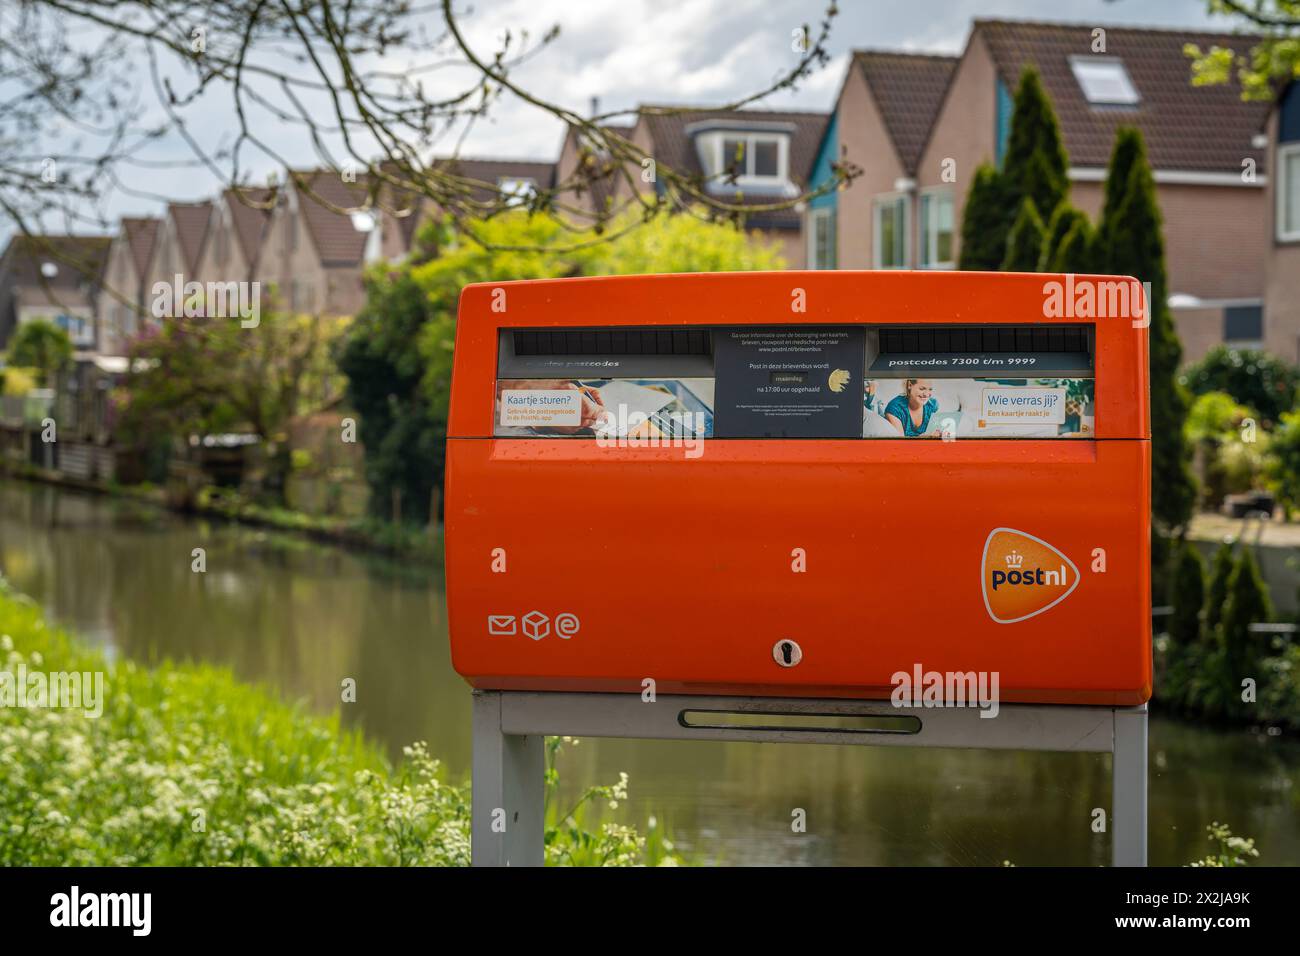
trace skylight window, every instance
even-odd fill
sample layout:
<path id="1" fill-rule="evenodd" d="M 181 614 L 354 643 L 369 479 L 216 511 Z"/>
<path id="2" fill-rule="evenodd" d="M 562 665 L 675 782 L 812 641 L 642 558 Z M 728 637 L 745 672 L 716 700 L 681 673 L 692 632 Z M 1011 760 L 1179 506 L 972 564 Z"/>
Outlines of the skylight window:
<path id="1" fill-rule="evenodd" d="M 1070 63 L 1074 75 L 1087 101 L 1092 105 L 1113 105 L 1132 106 L 1140 103 L 1140 97 L 1120 59 L 1087 56 L 1071 58 Z"/>

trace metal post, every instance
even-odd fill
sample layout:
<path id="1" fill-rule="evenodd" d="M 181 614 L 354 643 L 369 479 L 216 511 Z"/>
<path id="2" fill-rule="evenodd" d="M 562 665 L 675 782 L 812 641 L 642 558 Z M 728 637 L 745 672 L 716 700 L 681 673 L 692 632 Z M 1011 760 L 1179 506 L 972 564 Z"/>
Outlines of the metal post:
<path id="1" fill-rule="evenodd" d="M 896 708 L 887 701 L 826 700 L 664 695 L 649 704 L 636 694 L 497 691 L 473 692 L 473 777 L 471 851 L 474 866 L 541 865 L 544 861 L 544 735 L 653 739 L 752 741 L 756 742 L 1112 753 L 1111 859 L 1116 866 L 1145 866 L 1147 859 L 1147 707 L 1123 708 L 1004 704 L 995 719 L 985 719 L 977 708 Z M 832 725 L 835 717 L 858 716 L 910 721 L 912 726 L 852 730 Z M 771 723 L 729 724 L 728 717 L 771 715 Z M 781 726 L 779 718 L 815 718 L 799 726 Z"/>
<path id="2" fill-rule="evenodd" d="M 1148 799 L 1147 754 L 1148 727 L 1147 705 L 1135 708 L 1114 710 L 1114 736 L 1112 770 L 1112 865 L 1117 866 L 1147 866 L 1147 805 Z"/>
<path id="3" fill-rule="evenodd" d="M 540 735 L 508 735 L 501 730 L 501 693 L 475 691 L 472 700 L 472 803 L 471 848 L 472 864 L 478 866 L 541 866 L 544 862 L 544 738 Z"/>

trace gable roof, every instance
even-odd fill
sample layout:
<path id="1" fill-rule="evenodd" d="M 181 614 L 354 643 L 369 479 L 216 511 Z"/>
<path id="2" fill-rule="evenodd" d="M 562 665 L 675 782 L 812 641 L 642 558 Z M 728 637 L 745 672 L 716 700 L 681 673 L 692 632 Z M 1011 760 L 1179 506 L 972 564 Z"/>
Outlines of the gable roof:
<path id="1" fill-rule="evenodd" d="M 178 243 L 179 242 L 185 267 L 192 273 L 197 273 L 200 254 L 205 240 L 212 211 L 212 203 L 208 201 L 193 203 L 169 203 L 167 212 L 174 224 Z"/>
<path id="2" fill-rule="evenodd" d="M 1196 43 L 1203 49 L 1217 44 L 1243 53 L 1259 38 L 1248 35 L 1145 28 L 1105 27 L 1106 53 L 1091 54 L 1093 25 L 1085 25 L 976 19 L 972 35 L 983 37 L 1002 82 L 1013 92 L 1025 65 L 1035 65 L 1056 111 L 1072 166 L 1103 167 L 1108 163 L 1117 128 L 1128 124 L 1141 130 L 1153 169 L 1241 173 L 1243 159 L 1253 158 L 1262 171 L 1266 150 L 1252 146 L 1252 138 L 1263 129 L 1270 106 L 1269 102 L 1243 101 L 1237 79 L 1219 86 L 1192 87 L 1190 60 L 1183 51 L 1185 43 Z M 1121 60 L 1141 100 L 1135 107 L 1089 105 L 1072 71 L 1069 58 L 1094 56 Z"/>
<path id="3" fill-rule="evenodd" d="M 110 236 L 32 235 L 19 234 L 13 237 L 0 260 L 7 282 L 14 286 L 30 286 L 53 289 L 79 290 L 100 280 L 111 241 Z M 54 276 L 47 277 L 42 274 L 41 267 L 46 262 L 50 262 L 58 268 Z"/>
<path id="4" fill-rule="evenodd" d="M 251 265 L 256 263 L 271 210 L 269 206 L 262 208 L 259 204 L 268 203 L 275 195 L 275 189 L 261 187 L 257 188 L 231 188 L 223 191 L 222 198 L 229 212 L 233 231 L 244 255 L 244 260 Z"/>
<path id="5" fill-rule="evenodd" d="M 126 242 L 136 276 L 142 279 L 148 267 L 161 221 L 154 217 L 122 217 L 121 222 L 121 234 Z"/>
<path id="6" fill-rule="evenodd" d="M 863 50 L 853 52 L 853 63 L 861 72 L 878 108 L 905 172 L 910 176 L 915 174 L 930 133 L 959 58 L 951 56 Z"/>
<path id="7" fill-rule="evenodd" d="M 710 120 L 762 124 L 785 124 L 792 128 L 789 147 L 789 177 L 801 190 L 806 189 L 829 118 L 827 112 L 751 110 L 713 110 L 661 105 L 642 107 L 641 121 L 647 125 L 652 144 L 652 154 L 657 161 L 685 174 L 703 176 L 704 170 L 689 127 Z M 751 226 L 767 228 L 801 228 L 802 214 L 794 209 L 752 215 L 746 223 Z M 772 197 L 745 194 L 739 204 L 772 202 Z"/>
<path id="8" fill-rule="evenodd" d="M 298 195 L 298 208 L 322 264 L 326 266 L 352 266 L 362 262 L 369 233 L 358 230 L 347 213 L 335 210 L 361 209 L 367 205 L 367 175 L 361 174 L 355 182 L 345 182 L 337 172 L 330 170 L 300 170 L 289 173 Z M 307 192 L 297 186 L 300 180 Z"/>

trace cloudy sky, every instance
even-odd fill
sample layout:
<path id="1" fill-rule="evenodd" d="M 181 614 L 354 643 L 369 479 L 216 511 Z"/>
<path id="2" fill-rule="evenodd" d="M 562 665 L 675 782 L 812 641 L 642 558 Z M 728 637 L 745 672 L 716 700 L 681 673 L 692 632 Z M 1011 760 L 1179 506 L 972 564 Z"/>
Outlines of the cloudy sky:
<path id="1" fill-rule="evenodd" d="M 632 107 L 639 103 L 707 104 L 725 101 L 761 89 L 795 63 L 791 34 L 806 22 L 815 28 L 825 10 L 825 0 L 477 0 L 460 21 L 471 46 L 488 58 L 505 30 L 540 36 L 553 24 L 561 27 L 557 41 L 512 75 L 522 86 L 546 99 L 585 113 L 596 96 L 602 110 Z M 1121 24 L 1230 30 L 1232 22 L 1207 16 L 1205 0 L 842 0 L 829 45 L 833 61 L 794 92 L 772 97 L 763 104 L 773 108 L 830 109 L 841 82 L 849 50 L 867 48 L 956 53 L 961 52 L 975 17 L 1067 21 L 1089 26 Z M 554 160 L 564 131 L 555 117 L 517 100 L 506 99 L 469 133 L 461 155 Z M 112 197 L 103 210 L 110 215 L 157 215 L 161 196 L 176 200 L 206 199 L 217 189 L 217 180 L 205 170 L 144 168 L 122 171 L 128 190 Z M 288 162 L 299 167 L 320 165 L 308 139 L 301 131 L 264 119 L 259 130 Z M 194 133 L 211 144 L 231 135 L 233 116 L 228 92 L 204 97 Z M 174 135 L 153 146 L 155 157 L 174 158 L 186 153 L 182 140 Z M 277 165 L 269 158 L 255 158 L 250 166 L 260 180 Z M 427 91 L 437 95 L 444 73 L 425 77 Z M 385 65 L 400 70 L 409 65 L 395 59 Z M 154 198 L 129 194 L 132 186 Z"/>
<path id="2" fill-rule="evenodd" d="M 561 26 L 561 36 L 547 53 L 518 74 L 529 86 L 572 108 L 585 110 L 594 95 L 604 110 L 631 107 L 640 103 L 701 103 L 723 101 L 761 89 L 798 59 L 791 49 L 791 33 L 805 23 L 816 26 L 826 5 L 818 0 L 582 0 L 488 0 L 467 21 L 471 38 L 485 49 L 503 29 L 526 27 L 536 34 L 554 22 Z M 829 45 L 834 60 L 795 93 L 771 97 L 766 106 L 829 110 L 840 85 L 849 50 L 870 48 L 959 54 L 975 18 L 1035 19 L 1084 23 L 1223 29 L 1230 21 L 1208 17 L 1204 0 L 841 0 Z M 553 158 L 564 131 L 553 119 L 516 102 L 503 104 L 492 124 L 474 131 L 469 150 L 495 155 Z"/>

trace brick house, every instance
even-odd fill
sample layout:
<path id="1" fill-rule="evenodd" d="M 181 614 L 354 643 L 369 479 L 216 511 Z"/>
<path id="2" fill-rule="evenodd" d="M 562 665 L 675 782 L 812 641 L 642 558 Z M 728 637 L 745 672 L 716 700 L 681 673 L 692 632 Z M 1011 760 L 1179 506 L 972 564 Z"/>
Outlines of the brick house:
<path id="1" fill-rule="evenodd" d="M 116 356 L 125 355 L 130 341 L 139 330 L 142 317 L 147 311 L 144 282 L 161 222 L 159 218 L 139 217 L 124 217 L 119 220 L 119 227 L 110 244 L 105 268 L 104 289 L 98 300 L 98 351 L 104 355 Z"/>
<path id="2" fill-rule="evenodd" d="M 972 173 L 981 162 L 1000 162 L 1006 149 L 1014 91 L 1023 67 L 1034 65 L 1055 108 L 1070 161 L 1071 201 L 1095 219 L 1102 204 L 1105 171 L 1117 128 L 1131 124 L 1142 131 L 1154 172 L 1165 228 L 1170 300 L 1187 360 L 1195 360 L 1217 342 L 1259 346 L 1264 340 L 1265 253 L 1266 159 L 1258 133 L 1264 126 L 1269 104 L 1242 103 L 1238 85 L 1192 87 L 1185 43 L 1231 45 L 1242 37 L 1177 30 L 1105 28 L 1105 52 L 1093 52 L 1095 26 L 976 20 L 962 54 L 949 66 L 942 57 L 923 65 L 904 55 L 855 55 L 818 162 L 847 146 L 847 157 L 871 172 L 809 214 L 834 220 L 834 247 L 814 262 L 817 267 L 892 268 L 951 268 L 959 253 L 961 216 Z M 873 156 L 871 143 L 884 132 L 896 155 L 892 162 Z M 930 121 L 912 170 L 906 164 L 926 115 Z M 936 100 L 935 91 L 945 69 L 949 79 Z M 827 174 L 820 165 L 814 184 Z"/>
<path id="3" fill-rule="evenodd" d="M 173 291 L 179 275 L 181 285 L 199 279 L 198 268 L 212 214 L 213 203 L 208 201 L 189 203 L 169 203 L 159 225 L 142 281 L 142 303 L 145 323 L 158 326 L 174 306 Z M 160 284 L 168 290 L 156 289 Z"/>
<path id="4" fill-rule="evenodd" d="M 742 204 L 762 204 L 797 196 L 807 190 L 815 156 L 828 122 L 828 114 L 819 112 L 752 110 L 699 110 L 684 107 L 648 106 L 633 127 L 611 127 L 656 161 L 688 175 L 693 174 L 711 181 L 708 188 L 721 199 L 733 199 L 739 190 Z M 789 268 L 804 267 L 803 213 L 793 209 L 752 214 L 746 217 L 744 227 L 776 245 Z M 578 199 L 593 208 L 608 201 L 616 206 L 631 195 L 628 183 L 621 177 L 609 177 Z M 562 146 L 556 174 L 557 182 L 564 183 L 571 177 L 583 155 L 579 131 L 571 127 Z M 735 184 L 725 184 L 717 179 L 737 156 L 741 166 Z M 640 170 L 630 171 L 634 186 L 647 190 L 659 188 L 659 183 L 643 183 Z M 686 113 L 658 112 L 676 109 L 688 109 Z"/>
<path id="5" fill-rule="evenodd" d="M 7 348 L 20 325 L 39 319 L 49 321 L 67 331 L 76 352 L 92 353 L 96 346 L 96 308 L 110 242 L 108 237 L 54 235 L 28 236 L 20 234 L 12 237 L 0 260 L 0 348 Z"/>
<path id="6" fill-rule="evenodd" d="M 292 171 L 266 224 L 262 247 L 256 266 L 256 277 L 262 284 L 263 309 L 273 289 L 280 308 L 299 313 L 331 315 L 353 315 L 364 303 L 362 267 L 376 218 L 360 211 L 368 203 L 364 181 L 347 182 L 336 172 L 325 170 Z"/>
<path id="7" fill-rule="evenodd" d="M 1300 362 L 1300 84 L 1292 84 L 1283 91 L 1269 115 L 1265 132 L 1269 149 L 1268 166 L 1275 173 L 1268 177 L 1266 188 L 1266 230 L 1264 339 L 1268 349 L 1289 362 Z"/>
<path id="8" fill-rule="evenodd" d="M 499 202 L 503 195 L 524 197 L 537 190 L 551 188 L 555 181 L 556 164 L 550 161 L 479 158 L 438 159 L 435 164 L 441 169 L 478 184 L 470 190 L 471 201 L 491 204 Z M 417 231 L 429 221 L 434 205 L 426 196 L 389 189 L 384 204 L 386 208 L 379 218 L 377 241 L 367 249 L 366 262 L 382 261 L 393 262 L 399 261 L 412 251 Z"/>

